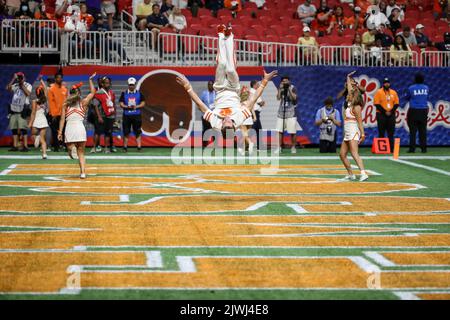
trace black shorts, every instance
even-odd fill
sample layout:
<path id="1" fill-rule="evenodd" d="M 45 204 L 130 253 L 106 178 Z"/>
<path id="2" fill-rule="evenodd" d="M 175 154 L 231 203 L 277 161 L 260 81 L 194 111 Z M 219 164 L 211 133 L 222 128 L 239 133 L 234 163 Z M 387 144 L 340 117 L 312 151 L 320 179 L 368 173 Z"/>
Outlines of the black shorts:
<path id="1" fill-rule="evenodd" d="M 107 118 L 103 117 L 103 123 L 100 123 L 97 118 L 94 124 L 95 130 L 95 134 L 101 135 L 102 134 L 107 135 L 111 135 L 113 131 L 114 118 Z"/>
<path id="2" fill-rule="evenodd" d="M 135 136 L 138 137 L 141 135 L 142 131 L 141 132 L 142 123 L 142 119 L 141 115 L 124 115 L 123 118 L 123 132 L 124 136 L 128 136 L 130 133 L 132 127 Z"/>

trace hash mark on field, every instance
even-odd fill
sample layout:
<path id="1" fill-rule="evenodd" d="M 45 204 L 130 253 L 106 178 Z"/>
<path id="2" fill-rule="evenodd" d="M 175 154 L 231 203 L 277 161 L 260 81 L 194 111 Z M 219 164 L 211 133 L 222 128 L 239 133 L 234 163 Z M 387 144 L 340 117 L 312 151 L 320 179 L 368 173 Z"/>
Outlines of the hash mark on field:
<path id="1" fill-rule="evenodd" d="M 147 258 L 147 266 L 150 268 L 162 268 L 163 266 L 162 258 L 161 256 L 161 252 L 159 251 L 148 251 L 150 252 L 145 252 L 145 254 Z"/>
<path id="2" fill-rule="evenodd" d="M 179 268 L 180 271 L 183 272 L 188 273 L 192 273 L 197 272 L 197 270 L 194 262 L 192 257 L 182 256 L 177 256 L 176 258 Z"/>
<path id="3" fill-rule="evenodd" d="M 415 293 L 409 292 L 393 292 L 393 294 L 394 294 L 402 300 L 422 300 L 414 294 Z"/>
<path id="4" fill-rule="evenodd" d="M 350 256 L 349 259 L 353 262 L 361 269 L 367 273 L 380 272 L 382 272 L 381 271 L 378 266 L 377 266 L 366 259 L 362 257 L 354 256 Z"/>
<path id="5" fill-rule="evenodd" d="M 376 252 L 363 252 L 365 253 L 363 254 L 372 259 L 380 265 L 384 267 L 392 267 L 397 265 L 380 254 Z"/>
<path id="6" fill-rule="evenodd" d="M 7 167 L 8 168 L 0 172 L 0 175 L 8 175 L 11 171 L 17 167 L 17 164 L 11 164 L 11 165 Z"/>

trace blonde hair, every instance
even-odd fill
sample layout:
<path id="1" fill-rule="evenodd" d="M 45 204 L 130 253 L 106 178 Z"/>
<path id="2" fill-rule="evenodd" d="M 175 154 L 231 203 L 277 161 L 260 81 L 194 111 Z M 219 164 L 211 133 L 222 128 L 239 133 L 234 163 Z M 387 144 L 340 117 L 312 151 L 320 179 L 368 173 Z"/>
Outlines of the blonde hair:
<path id="1" fill-rule="evenodd" d="M 77 93 L 72 94 L 66 99 L 65 104 L 67 106 L 71 106 L 80 101 L 81 99 L 81 93 L 79 92 L 75 92 Z"/>

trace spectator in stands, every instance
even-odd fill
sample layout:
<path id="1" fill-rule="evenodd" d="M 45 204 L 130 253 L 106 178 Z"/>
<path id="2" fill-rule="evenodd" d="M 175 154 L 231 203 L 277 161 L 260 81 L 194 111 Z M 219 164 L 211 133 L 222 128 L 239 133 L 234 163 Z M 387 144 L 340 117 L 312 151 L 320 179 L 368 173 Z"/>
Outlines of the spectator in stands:
<path id="1" fill-rule="evenodd" d="M 362 42 L 365 50 L 369 50 L 371 46 L 375 45 L 375 35 L 377 34 L 377 30 L 374 28 L 369 28 L 362 36 Z"/>
<path id="2" fill-rule="evenodd" d="M 332 17 L 334 11 L 327 6 L 327 0 L 321 0 L 321 5 L 317 11 L 317 14 L 315 22 L 317 23 L 317 27 L 316 34 L 317 36 L 321 37 L 327 34 L 331 34 L 332 28 L 333 30 L 334 25 Z"/>
<path id="3" fill-rule="evenodd" d="M 20 0 L 6 0 L 6 6 L 9 15 L 14 16 L 16 12 L 17 11 L 19 10 L 21 2 Z"/>
<path id="4" fill-rule="evenodd" d="M 417 45 L 417 41 L 415 37 L 414 33 L 411 32 L 411 28 L 408 26 L 404 26 L 403 28 L 403 32 L 398 33 L 398 35 L 402 35 L 405 40 L 405 41 L 408 46 Z"/>
<path id="5" fill-rule="evenodd" d="M 190 8 L 191 12 L 193 17 L 197 17 L 198 11 L 198 9 L 203 7 L 204 5 L 203 1 L 201 0 L 188 0 L 188 8 Z"/>
<path id="6" fill-rule="evenodd" d="M 370 48 L 370 58 L 369 65 L 372 66 L 380 66 L 382 61 L 383 53 L 383 48 L 382 41 L 379 37 L 375 42 L 375 45 Z"/>
<path id="7" fill-rule="evenodd" d="M 178 7 L 174 7 L 173 11 L 172 12 L 169 17 L 169 26 L 177 33 L 181 33 L 187 26 L 187 22 L 185 17 L 182 13 L 180 9 Z M 181 55 L 181 58 L 184 62 L 184 44 L 181 38 L 182 37 L 177 37 L 177 47 L 178 59 Z"/>
<path id="8" fill-rule="evenodd" d="M 429 38 L 424 34 L 424 26 L 420 23 L 416 25 L 415 32 L 415 36 L 418 47 L 423 51 L 429 46 L 430 42 Z"/>
<path id="9" fill-rule="evenodd" d="M 377 28 L 382 24 L 388 25 L 389 24 L 389 20 L 388 19 L 384 13 L 380 11 L 379 7 L 373 5 L 368 8 L 368 14 L 366 22 L 368 28 L 373 28 L 371 27 Z"/>
<path id="10" fill-rule="evenodd" d="M 275 153 L 280 153 L 283 145 L 283 138 L 285 129 L 291 136 L 291 153 L 296 153 L 296 131 L 297 119 L 295 109 L 297 105 L 297 91 L 295 87 L 290 82 L 290 78 L 287 76 L 282 77 L 280 85 L 278 89 L 277 98 L 280 102 L 280 104 L 277 115 L 277 130 L 279 133 L 279 144 L 280 148 L 275 151 Z"/>
<path id="11" fill-rule="evenodd" d="M 58 152 L 60 148 L 60 145 L 57 137 L 62 110 L 63 105 L 67 98 L 68 94 L 68 90 L 63 83 L 63 74 L 58 72 L 54 77 L 55 82 L 52 84 L 48 90 L 49 117 L 49 124 L 51 129 L 52 135 L 52 143 L 53 151 Z"/>
<path id="12" fill-rule="evenodd" d="M 98 133 L 99 135 L 104 134 L 105 144 L 105 153 L 116 152 L 117 151 L 113 143 L 113 125 L 115 120 L 116 112 L 116 108 L 115 95 L 111 88 L 111 82 L 110 78 L 105 76 L 101 80 L 101 88 L 95 95 L 95 99 L 93 102 L 97 118 L 99 131 Z"/>
<path id="13" fill-rule="evenodd" d="M 89 13 L 88 14 L 88 9 L 87 5 L 83 3 L 84 4 L 80 4 L 80 20 L 85 26 L 87 31 L 88 30 L 89 30 L 92 25 L 94 21 L 94 17 Z"/>
<path id="14" fill-rule="evenodd" d="M 30 8 L 27 1 L 23 1 L 23 0 L 22 1 L 20 4 L 19 10 L 17 12 L 16 10 L 15 17 L 17 19 L 31 19 L 33 18 L 33 14 L 30 10 Z"/>
<path id="15" fill-rule="evenodd" d="M 389 139 L 391 151 L 393 149 L 394 143 L 394 138 L 396 119 L 396 111 L 399 106 L 399 100 L 397 92 L 390 87 L 390 81 L 388 78 L 384 78 L 383 83 L 383 87 L 379 89 L 376 93 L 374 97 L 374 104 L 376 108 L 376 114 L 379 137 L 384 139 L 386 131 Z"/>
<path id="16" fill-rule="evenodd" d="M 146 30 L 147 26 L 147 17 L 151 15 L 153 12 L 153 5 L 150 0 L 143 0 L 143 2 L 142 2 L 137 5 L 136 12 L 136 27 L 137 29 L 142 31 Z"/>
<path id="17" fill-rule="evenodd" d="M 400 19 L 400 10 L 397 8 L 393 8 L 393 9 L 390 16 L 389 17 L 389 28 L 394 36 L 395 34 L 396 36 L 397 30 L 401 29 L 402 25 Z"/>
<path id="18" fill-rule="evenodd" d="M 217 14 L 219 10 L 223 8 L 223 0 L 206 0 L 205 3 L 205 7 L 210 10 L 212 11 L 212 15 L 217 18 Z M 256 0 L 258 1 L 260 0 Z M 265 0 L 261 0 L 263 1 Z"/>
<path id="19" fill-rule="evenodd" d="M 152 8 L 153 12 L 150 16 L 147 17 L 147 27 L 152 33 L 152 47 L 155 51 L 157 49 L 158 35 L 161 31 L 162 28 L 168 27 L 169 23 L 168 19 L 160 13 L 160 7 L 156 4 L 154 4 Z"/>
<path id="20" fill-rule="evenodd" d="M 427 149 L 427 125 L 428 105 L 429 87 L 424 84 L 424 75 L 418 72 L 415 76 L 415 83 L 407 89 L 406 98 L 409 102 L 409 107 L 407 117 L 407 121 L 410 133 L 410 144 L 408 153 L 414 153 L 416 145 L 416 133 L 419 132 L 419 141 L 422 153 L 426 153 Z"/>
<path id="21" fill-rule="evenodd" d="M 354 15 L 351 17 L 349 17 L 345 19 L 345 24 L 347 28 L 357 31 L 357 30 L 365 28 L 364 27 L 364 19 L 361 15 L 361 9 L 360 7 L 356 7 L 353 9 Z"/>
<path id="22" fill-rule="evenodd" d="M 316 13 L 316 8 L 312 3 L 311 5 L 311 0 L 306 0 L 304 4 L 299 5 L 297 9 L 297 13 L 300 19 L 303 23 L 305 25 L 310 25 L 313 20 L 314 20 Z"/>
<path id="23" fill-rule="evenodd" d="M 230 10 L 231 10 L 232 15 L 235 19 L 237 17 L 237 13 L 241 11 L 242 9 L 242 5 L 241 0 L 224 0 L 224 7 Z"/>
<path id="24" fill-rule="evenodd" d="M 255 113 L 256 119 L 255 119 L 252 127 L 255 131 L 256 132 L 257 144 L 257 150 L 260 150 L 260 130 L 262 130 L 261 117 L 260 118 L 262 109 L 265 105 L 265 101 L 260 97 L 259 97 L 256 102 L 253 109 Z M 258 81 L 254 80 L 253 79 L 250 83 L 250 91 L 249 89 L 250 96 L 256 94 L 256 90 L 259 88 L 260 84 Z"/>
<path id="25" fill-rule="evenodd" d="M 315 125 L 320 127 L 319 147 L 320 153 L 336 153 L 337 127 L 340 127 L 342 122 L 340 114 L 338 110 L 333 107 L 333 101 L 332 97 L 328 97 L 324 102 L 324 106 L 317 110 L 315 118 Z"/>
<path id="26" fill-rule="evenodd" d="M 315 38 L 316 37 L 310 36 L 311 30 L 308 26 L 304 26 L 303 29 L 303 37 L 298 38 L 298 45 L 305 46 L 309 46 L 307 47 L 302 49 L 303 60 L 305 60 L 308 62 L 317 61 L 317 59 L 319 52 L 319 45 Z"/>
<path id="27" fill-rule="evenodd" d="M 450 32 L 446 32 L 445 34 L 444 32 L 444 42 L 434 43 L 432 44 L 440 51 L 446 52 L 448 54 L 444 54 L 443 57 L 442 66 L 446 67 L 450 66 L 450 53 L 449 55 L 450 49 Z"/>
<path id="28" fill-rule="evenodd" d="M 173 11 L 168 18 L 170 27 L 173 28 L 173 32 L 179 33 L 187 27 L 187 22 L 185 17 L 182 13 L 180 9 L 178 7 L 174 7 Z"/>
<path id="29" fill-rule="evenodd" d="M 160 7 L 160 11 L 162 15 L 164 15 L 168 20 L 169 18 L 169 17 L 172 13 L 175 7 L 172 3 L 172 0 L 163 0 L 162 6 Z"/>
<path id="30" fill-rule="evenodd" d="M 343 34 L 345 27 L 345 20 L 343 8 L 342 6 L 337 6 L 334 11 L 334 13 L 332 17 L 332 21 L 334 25 L 334 28 L 336 28 L 339 36 L 341 36 Z"/>
<path id="31" fill-rule="evenodd" d="M 363 53 L 363 49 L 362 38 L 360 34 L 358 33 L 356 33 L 353 40 L 352 45 L 352 65 L 361 65 Z"/>
<path id="32" fill-rule="evenodd" d="M 216 97 L 216 93 L 213 86 L 215 84 L 212 80 L 209 80 L 207 86 L 207 90 L 204 90 L 201 94 L 200 98 L 205 105 L 210 109 L 208 110 L 213 110 L 214 108 L 214 101 Z M 212 129 L 211 125 L 209 121 L 206 121 L 202 116 L 202 142 L 204 147 L 208 144 L 208 141 L 203 141 L 205 134 L 207 130 Z"/>
<path id="33" fill-rule="evenodd" d="M 141 151 L 141 134 L 142 120 L 141 111 L 145 106 L 145 97 L 140 91 L 136 90 L 136 79 L 132 77 L 128 79 L 128 90 L 122 93 L 119 100 L 120 106 L 123 110 L 123 118 L 122 122 L 123 126 L 124 142 L 123 146 L 124 152 L 127 152 L 129 135 L 132 128 L 136 138 L 137 146 L 137 152 Z"/>
<path id="34" fill-rule="evenodd" d="M 101 7 L 102 14 L 107 17 L 109 29 L 112 30 L 113 30 L 113 16 L 115 15 L 116 11 L 115 4 L 115 0 L 102 0 Z"/>
<path id="35" fill-rule="evenodd" d="M 0 4 L 0 24 L 3 20 L 8 19 L 13 19 L 13 16 L 9 14 L 9 10 L 8 9 L 4 4 Z M 5 25 L 2 27 L 4 28 L 7 26 Z"/>
<path id="36" fill-rule="evenodd" d="M 252 2 L 256 4 L 258 9 L 263 9 L 264 5 L 266 1 L 267 0 L 249 0 L 249 2 Z"/>
<path id="37" fill-rule="evenodd" d="M 102 0 L 86 0 L 86 4 L 88 9 L 89 14 L 90 14 L 95 17 L 96 16 L 101 13 L 101 4 Z"/>
<path id="38" fill-rule="evenodd" d="M 441 19 L 444 20 L 449 17 L 447 15 L 448 13 L 448 9 L 449 5 L 448 0 L 434 0 L 433 13 L 435 20 Z"/>
<path id="39" fill-rule="evenodd" d="M 381 41 L 382 48 L 390 48 L 390 47 L 393 43 L 393 39 L 390 35 L 386 33 L 387 29 L 385 25 L 383 24 L 382 24 L 378 27 L 377 31 L 378 31 L 375 37 L 376 40 L 380 39 Z"/>
<path id="40" fill-rule="evenodd" d="M 410 46 L 406 44 L 406 42 L 403 36 L 401 35 L 397 35 L 394 40 L 394 44 L 390 47 L 390 55 L 392 62 L 395 66 L 410 65 L 411 60 L 412 58 L 412 54 Z"/>
<path id="41" fill-rule="evenodd" d="M 30 83 L 26 82 L 25 75 L 21 72 L 19 72 L 14 74 L 12 79 L 5 89 L 13 94 L 13 95 L 9 110 L 9 128 L 11 129 L 13 136 L 13 146 L 9 151 L 19 151 L 19 133 L 23 138 L 23 147 L 21 151 L 28 152 L 27 133 L 27 123 L 26 118 L 30 117 L 29 111 L 31 111 L 30 106 L 30 98 L 32 87 Z"/>
<path id="42" fill-rule="evenodd" d="M 108 36 L 105 36 L 104 39 L 105 43 L 102 45 L 105 49 L 106 60 L 109 62 L 112 62 L 113 57 L 111 53 L 115 51 L 121 59 L 122 63 L 127 65 L 132 63 L 133 61 L 128 58 L 126 52 L 123 48 L 122 44 Z M 90 31 L 104 32 L 111 31 L 108 24 L 105 23 L 102 15 L 101 14 L 96 17 L 95 21 L 89 30 Z M 95 40 L 98 48 L 100 48 L 102 44 L 101 43 L 101 38 L 99 34 L 96 34 Z"/>
<path id="43" fill-rule="evenodd" d="M 387 17 L 388 17 L 387 12 L 387 6 L 386 2 L 382 1 L 380 1 L 378 5 L 379 8 L 381 13 L 382 13 Z"/>
<path id="44" fill-rule="evenodd" d="M 402 8 L 396 4 L 396 0 L 389 0 L 389 4 L 386 8 L 386 12 L 385 12 L 387 17 L 390 17 L 394 8 L 398 9 L 399 11 L 399 20 L 400 22 L 404 20 L 405 16 L 405 14 Z"/>

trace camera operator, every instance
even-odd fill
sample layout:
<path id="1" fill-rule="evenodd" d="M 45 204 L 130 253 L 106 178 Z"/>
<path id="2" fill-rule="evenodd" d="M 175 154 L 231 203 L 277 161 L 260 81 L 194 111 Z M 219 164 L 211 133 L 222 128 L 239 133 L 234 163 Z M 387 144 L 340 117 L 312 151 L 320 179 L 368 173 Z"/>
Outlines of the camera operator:
<path id="1" fill-rule="evenodd" d="M 338 110 L 333 107 L 333 101 L 332 97 L 328 97 L 324 102 L 324 106 L 317 111 L 315 119 L 315 125 L 320 127 L 320 144 L 319 142 L 320 149 L 320 153 L 336 153 L 336 136 L 337 138 L 336 130 L 338 126 L 340 127 L 342 122 L 340 114 Z"/>
<path id="2" fill-rule="evenodd" d="M 291 144 L 291 153 L 296 153 L 296 126 L 297 120 L 295 110 L 297 103 L 297 91 L 295 87 L 290 83 L 290 79 L 288 76 L 284 76 L 281 80 L 281 83 L 278 89 L 277 98 L 280 102 L 277 117 L 277 130 L 279 133 L 279 149 L 276 150 L 276 154 L 280 152 L 283 145 L 283 139 L 284 129 L 291 135 L 292 146 Z"/>
<path id="3" fill-rule="evenodd" d="M 9 118 L 9 126 L 13 135 L 13 147 L 9 151 L 19 151 L 19 132 L 23 137 L 23 148 L 21 151 L 28 152 L 27 133 L 27 123 L 26 119 L 31 115 L 31 110 L 29 97 L 33 86 L 25 81 L 25 75 L 21 72 L 19 72 L 14 74 L 12 79 L 5 89 L 14 94 L 10 105 Z"/>

